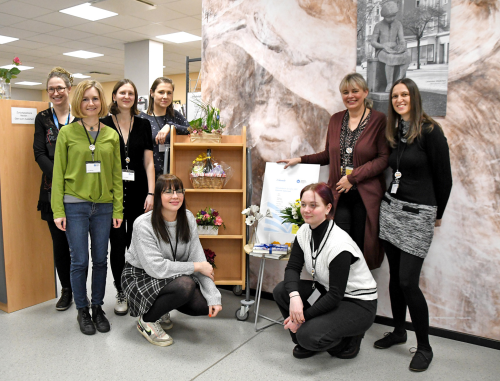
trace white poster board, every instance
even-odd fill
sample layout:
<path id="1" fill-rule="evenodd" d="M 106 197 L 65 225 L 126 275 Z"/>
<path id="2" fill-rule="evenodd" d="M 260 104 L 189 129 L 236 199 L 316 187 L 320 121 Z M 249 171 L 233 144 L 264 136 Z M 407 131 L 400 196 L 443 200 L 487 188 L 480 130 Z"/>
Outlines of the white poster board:
<path id="1" fill-rule="evenodd" d="M 320 174 L 320 165 L 300 164 L 284 169 L 284 164 L 271 163 L 267 162 L 265 171 L 263 185 L 261 202 L 260 206 L 263 214 L 269 209 L 273 218 L 265 218 L 259 223 L 257 231 L 259 239 L 262 243 L 269 243 L 276 241 L 283 243 L 292 242 L 294 238 L 292 231 L 292 225 L 288 223 L 282 224 L 283 220 L 279 212 L 300 197 L 300 192 L 306 185 L 317 182 Z"/>
<path id="2" fill-rule="evenodd" d="M 188 109 L 187 121 L 189 122 L 202 116 L 202 112 L 197 104 L 202 102 L 201 92 L 198 92 L 194 93 L 188 93 L 188 97 L 187 101 L 188 101 L 187 107 Z"/>

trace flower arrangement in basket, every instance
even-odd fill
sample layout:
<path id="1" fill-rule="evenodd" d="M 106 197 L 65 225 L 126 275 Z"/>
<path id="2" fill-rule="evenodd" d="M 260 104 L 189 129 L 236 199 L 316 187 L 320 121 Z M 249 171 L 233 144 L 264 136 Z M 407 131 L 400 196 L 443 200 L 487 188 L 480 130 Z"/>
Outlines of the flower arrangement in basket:
<path id="1" fill-rule="evenodd" d="M 198 211 L 196 215 L 196 221 L 199 235 L 217 235 L 220 227 L 222 226 L 226 229 L 224 222 L 218 212 L 214 209 L 209 207 L 202 210 Z"/>
<path id="2" fill-rule="evenodd" d="M 207 248 L 208 249 L 204 249 L 204 252 L 207 262 L 211 264 L 214 269 L 216 268 L 215 262 L 215 258 L 216 256 L 215 252 Z"/>
<path id="3" fill-rule="evenodd" d="M 194 102 L 199 109 L 202 115 L 197 119 L 192 120 L 188 129 L 190 136 L 190 141 L 193 142 L 200 141 L 207 142 L 220 143 L 222 139 L 221 136 L 226 124 L 221 123 L 220 114 L 220 110 L 207 103 L 205 103 L 200 100 Z"/>
<path id="4" fill-rule="evenodd" d="M 189 178 L 194 188 L 199 189 L 221 189 L 225 186 L 232 176 L 232 168 L 223 162 L 217 162 L 211 156 L 211 150 L 207 149 L 207 154 L 201 153 L 193 162 Z"/>
<path id="5" fill-rule="evenodd" d="M 305 222 L 301 214 L 300 208 L 301 204 L 300 199 L 297 199 L 294 203 L 290 203 L 290 206 L 287 207 L 280 211 L 281 215 L 283 218 L 282 223 L 289 223 L 293 224 L 292 229 L 292 233 L 295 234 L 298 230 Z"/>

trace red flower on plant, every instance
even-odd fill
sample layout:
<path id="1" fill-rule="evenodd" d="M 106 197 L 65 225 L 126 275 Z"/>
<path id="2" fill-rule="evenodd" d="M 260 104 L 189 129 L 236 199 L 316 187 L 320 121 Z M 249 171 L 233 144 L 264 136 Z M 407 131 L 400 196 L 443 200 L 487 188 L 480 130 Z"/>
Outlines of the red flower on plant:
<path id="1" fill-rule="evenodd" d="M 20 57 L 16 57 L 13 59 L 13 63 L 17 65 L 21 65 L 22 64 L 19 58 Z"/>
<path id="2" fill-rule="evenodd" d="M 217 216 L 215 220 L 215 225 L 218 226 L 222 225 L 223 221 L 221 217 L 219 216 Z"/>
<path id="3" fill-rule="evenodd" d="M 215 217 L 219 216 L 219 213 L 217 211 L 213 211 L 213 216 Z"/>
<path id="4" fill-rule="evenodd" d="M 205 256 L 208 263 L 209 262 L 212 266 L 214 268 L 216 268 L 215 263 L 215 257 L 216 255 L 212 250 L 208 249 L 204 249 Z"/>

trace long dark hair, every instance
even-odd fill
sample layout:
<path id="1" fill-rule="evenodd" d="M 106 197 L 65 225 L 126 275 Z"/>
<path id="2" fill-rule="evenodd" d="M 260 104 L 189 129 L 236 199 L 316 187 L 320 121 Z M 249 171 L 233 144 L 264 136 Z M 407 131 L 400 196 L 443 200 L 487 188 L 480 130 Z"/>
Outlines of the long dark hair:
<path id="1" fill-rule="evenodd" d="M 116 96 L 117 92 L 123 85 L 128 84 L 132 85 L 135 94 L 134 101 L 133 105 L 130 110 L 131 116 L 137 115 L 140 113 L 137 107 L 138 101 L 138 94 L 137 89 L 135 85 L 131 80 L 127 79 L 122 79 L 122 80 L 116 83 L 113 89 L 112 94 L 112 101 L 110 105 L 109 106 L 109 111 L 112 115 L 116 115 L 120 113 L 120 111 L 116 102 L 117 101 L 113 101 L 113 96 Z"/>
<path id="2" fill-rule="evenodd" d="M 154 201 L 151 220 L 153 229 L 157 238 L 169 243 L 170 241 L 170 237 L 163 218 L 162 211 L 162 193 L 167 189 L 172 189 L 176 190 L 184 188 L 181 179 L 174 175 L 169 174 L 159 175 L 155 185 Z M 185 243 L 189 242 L 191 235 L 186 212 L 186 205 L 185 200 L 182 200 L 182 204 L 177 212 L 176 238 Z"/>
<path id="3" fill-rule="evenodd" d="M 423 132 L 423 123 L 430 123 L 429 130 L 430 132 L 436 126 L 441 127 L 438 123 L 424 112 L 420 92 L 415 82 L 409 78 L 403 78 L 395 82 L 391 88 L 388 109 L 388 119 L 386 131 L 386 138 L 391 147 L 396 147 L 397 126 L 401 120 L 401 116 L 394 109 L 392 102 L 392 95 L 394 87 L 399 84 L 404 84 L 408 89 L 410 100 L 410 128 L 406 136 L 408 144 L 412 144 L 415 139 L 420 138 Z"/>
<path id="4" fill-rule="evenodd" d="M 168 83 L 172 85 L 173 92 L 175 90 L 175 86 L 173 82 L 170 78 L 164 77 L 160 77 L 155 80 L 151 86 L 150 90 L 148 106 L 147 114 L 152 115 L 152 114 L 154 110 L 154 99 L 151 95 L 151 92 L 155 92 L 159 84 L 164 83 Z M 173 99 L 172 102 L 166 109 L 167 114 L 168 114 L 174 118 L 175 114 L 173 106 Z"/>
<path id="5" fill-rule="evenodd" d="M 322 182 L 320 183 L 316 183 L 310 184 L 306 186 L 301 190 L 300 195 L 300 200 L 305 192 L 310 190 L 318 194 L 322 200 L 322 201 L 326 207 L 329 204 L 333 205 L 325 219 L 333 219 L 334 213 L 334 199 L 333 194 L 330 188 L 326 183 Z"/>

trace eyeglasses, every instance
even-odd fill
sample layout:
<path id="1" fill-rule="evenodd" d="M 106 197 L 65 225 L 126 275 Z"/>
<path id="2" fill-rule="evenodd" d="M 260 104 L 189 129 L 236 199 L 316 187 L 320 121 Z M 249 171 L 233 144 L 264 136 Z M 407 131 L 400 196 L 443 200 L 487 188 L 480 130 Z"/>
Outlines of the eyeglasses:
<path id="1" fill-rule="evenodd" d="M 181 189 L 181 188 L 175 190 L 170 188 L 166 188 L 168 189 L 163 190 L 162 194 L 163 193 L 170 195 L 173 195 L 174 193 L 175 192 L 178 196 L 186 194 L 185 193 L 185 189 Z"/>
<path id="2" fill-rule="evenodd" d="M 68 88 L 66 87 L 59 87 L 55 88 L 48 88 L 47 91 L 49 94 L 53 94 L 54 92 L 61 93 Z"/>

